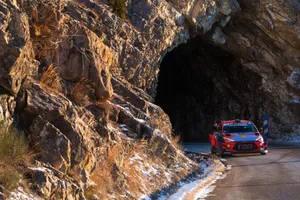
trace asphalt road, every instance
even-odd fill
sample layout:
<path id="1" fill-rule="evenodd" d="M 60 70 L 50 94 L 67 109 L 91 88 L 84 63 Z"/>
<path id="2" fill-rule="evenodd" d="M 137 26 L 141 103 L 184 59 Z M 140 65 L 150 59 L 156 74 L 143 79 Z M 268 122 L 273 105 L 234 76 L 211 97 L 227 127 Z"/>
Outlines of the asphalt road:
<path id="1" fill-rule="evenodd" d="M 254 200 L 300 200 L 300 145 L 289 146 L 285 145 L 271 145 L 269 148 L 269 153 L 264 156 L 258 154 L 246 155 L 240 155 L 229 157 L 225 157 L 225 163 L 230 169 L 224 179 L 220 179 L 211 187 L 215 189 L 204 199 L 209 200 Z M 203 145 L 205 146 L 199 148 L 198 151 L 206 152 L 207 144 Z M 194 145 L 190 145 L 184 144 L 186 148 L 191 150 L 190 147 L 196 148 Z"/>

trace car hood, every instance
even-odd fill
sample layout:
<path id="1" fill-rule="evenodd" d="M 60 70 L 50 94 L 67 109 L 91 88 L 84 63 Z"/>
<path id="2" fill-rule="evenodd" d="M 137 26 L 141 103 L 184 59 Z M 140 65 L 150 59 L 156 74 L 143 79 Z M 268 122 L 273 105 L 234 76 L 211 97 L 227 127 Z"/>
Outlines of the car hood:
<path id="1" fill-rule="evenodd" d="M 249 133 L 231 133 L 230 136 L 227 137 L 235 141 L 236 142 L 241 142 L 256 141 L 257 137 L 258 138 L 260 137 L 254 134 L 256 133 L 251 132 Z"/>

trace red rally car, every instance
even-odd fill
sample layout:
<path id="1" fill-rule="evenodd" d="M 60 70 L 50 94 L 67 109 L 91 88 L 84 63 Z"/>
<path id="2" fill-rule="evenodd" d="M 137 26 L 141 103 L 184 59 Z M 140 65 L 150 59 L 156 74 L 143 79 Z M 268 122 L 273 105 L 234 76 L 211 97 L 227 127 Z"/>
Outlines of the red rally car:
<path id="1" fill-rule="evenodd" d="M 228 154 L 230 155 L 236 153 L 259 153 L 264 156 L 268 152 L 267 147 L 267 142 L 265 142 L 262 136 L 259 132 L 257 128 L 251 121 L 247 120 L 229 120 L 227 121 L 218 121 L 214 123 L 213 133 L 210 134 L 209 138 L 211 145 L 211 150 L 212 154 L 217 153 L 221 156 Z"/>

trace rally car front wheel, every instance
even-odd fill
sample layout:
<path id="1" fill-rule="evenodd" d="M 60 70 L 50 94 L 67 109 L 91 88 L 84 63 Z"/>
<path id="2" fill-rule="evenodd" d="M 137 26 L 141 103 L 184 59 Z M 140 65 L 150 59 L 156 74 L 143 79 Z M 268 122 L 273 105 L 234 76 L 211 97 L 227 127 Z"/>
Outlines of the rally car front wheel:
<path id="1" fill-rule="evenodd" d="M 215 147 L 211 147 L 211 154 L 216 154 L 217 152 L 216 153 L 216 148 Z"/>
<path id="2" fill-rule="evenodd" d="M 268 152 L 268 150 L 264 150 L 259 153 L 262 155 L 266 155 Z"/>
<path id="3" fill-rule="evenodd" d="M 224 150 L 220 147 L 219 146 L 218 153 L 221 158 L 224 157 Z"/>

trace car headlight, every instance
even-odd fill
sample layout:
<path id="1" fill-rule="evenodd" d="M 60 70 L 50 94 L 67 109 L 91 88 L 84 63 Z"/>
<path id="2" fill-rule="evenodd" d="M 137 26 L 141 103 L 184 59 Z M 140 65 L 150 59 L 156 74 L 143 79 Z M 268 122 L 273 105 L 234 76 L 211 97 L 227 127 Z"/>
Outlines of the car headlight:
<path id="1" fill-rule="evenodd" d="M 224 141 L 227 142 L 234 142 L 234 140 L 228 138 L 224 138 Z"/>
<path id="2" fill-rule="evenodd" d="M 264 141 L 262 137 L 259 137 L 255 140 L 258 141 L 263 142 Z"/>

